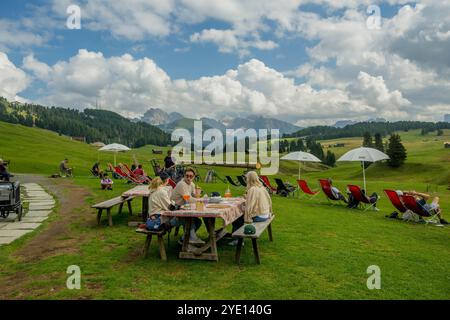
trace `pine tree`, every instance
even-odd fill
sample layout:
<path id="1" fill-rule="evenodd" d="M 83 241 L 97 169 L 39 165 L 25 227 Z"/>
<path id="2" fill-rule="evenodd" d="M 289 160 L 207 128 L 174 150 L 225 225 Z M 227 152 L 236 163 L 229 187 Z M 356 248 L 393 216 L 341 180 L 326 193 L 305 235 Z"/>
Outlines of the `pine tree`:
<path id="1" fill-rule="evenodd" d="M 382 152 L 384 152 L 384 147 L 382 137 L 380 133 L 376 133 L 375 136 L 375 148 Z"/>
<path id="2" fill-rule="evenodd" d="M 401 142 L 400 136 L 397 134 L 392 134 L 389 139 L 389 143 L 388 147 L 386 151 L 387 155 L 391 158 L 388 161 L 388 165 L 392 167 L 399 167 L 403 164 L 407 157 L 406 149 L 405 148 Z"/>
<path id="3" fill-rule="evenodd" d="M 328 149 L 324 162 L 327 165 L 331 167 L 334 167 L 336 162 L 336 158 L 334 153 L 333 153 L 329 150 Z"/>
<path id="4" fill-rule="evenodd" d="M 371 134 L 369 133 L 371 132 L 365 132 L 363 136 L 363 147 L 373 147 L 373 143 Z"/>
<path id="5" fill-rule="evenodd" d="M 302 139 L 298 139 L 298 143 L 297 143 L 299 151 L 305 151 L 305 147 L 304 143 Z"/>

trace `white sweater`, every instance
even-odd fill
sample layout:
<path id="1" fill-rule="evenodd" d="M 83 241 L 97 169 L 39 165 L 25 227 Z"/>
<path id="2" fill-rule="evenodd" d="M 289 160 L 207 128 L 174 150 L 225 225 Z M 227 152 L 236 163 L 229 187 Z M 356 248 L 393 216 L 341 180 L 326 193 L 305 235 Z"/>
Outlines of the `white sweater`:
<path id="1" fill-rule="evenodd" d="M 257 215 L 272 214 L 272 202 L 270 196 L 267 191 L 265 187 L 261 186 L 261 187 L 254 186 L 247 190 L 246 200 L 245 213 L 244 217 L 245 223 L 253 223 L 252 218 Z"/>

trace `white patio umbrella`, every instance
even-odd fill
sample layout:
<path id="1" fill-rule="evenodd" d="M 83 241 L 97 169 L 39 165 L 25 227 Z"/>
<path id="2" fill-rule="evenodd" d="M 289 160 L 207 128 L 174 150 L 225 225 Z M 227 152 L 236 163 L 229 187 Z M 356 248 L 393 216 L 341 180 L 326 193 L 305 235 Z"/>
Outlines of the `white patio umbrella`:
<path id="1" fill-rule="evenodd" d="M 127 151 L 131 150 L 131 149 L 124 145 L 116 143 L 114 143 L 106 145 L 98 150 L 99 151 L 115 152 L 114 153 L 114 166 L 116 166 L 116 157 L 117 153 L 123 151 Z"/>
<path id="2" fill-rule="evenodd" d="M 301 172 L 301 162 L 321 162 L 321 160 L 312 154 L 307 152 L 297 151 L 298 152 L 293 152 L 286 155 L 281 158 L 281 160 L 288 160 L 295 161 L 299 162 L 299 168 L 298 177 L 300 180 Z"/>
<path id="3" fill-rule="evenodd" d="M 339 158 L 337 161 L 357 161 L 362 163 L 363 171 L 364 190 L 368 190 L 366 188 L 365 169 L 364 162 L 375 162 L 383 160 L 390 159 L 390 157 L 377 149 L 364 147 L 353 149 L 349 151 Z"/>

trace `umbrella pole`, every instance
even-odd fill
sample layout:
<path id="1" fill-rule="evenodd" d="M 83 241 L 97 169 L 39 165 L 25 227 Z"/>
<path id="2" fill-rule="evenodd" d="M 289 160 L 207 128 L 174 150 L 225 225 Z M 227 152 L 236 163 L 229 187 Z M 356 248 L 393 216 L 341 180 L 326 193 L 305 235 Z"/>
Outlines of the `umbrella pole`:
<path id="1" fill-rule="evenodd" d="M 363 171 L 363 177 L 364 189 L 367 194 L 366 183 L 365 172 L 365 168 L 364 161 L 362 161 Z"/>
<path id="2" fill-rule="evenodd" d="M 116 168 L 116 152 L 114 152 L 114 165 Z"/>
<path id="3" fill-rule="evenodd" d="M 301 176 L 301 163 L 299 160 L 299 167 L 298 180 L 300 180 Z M 300 194 L 299 185 L 298 187 L 297 185 L 298 191 L 298 198 L 300 198 Z M 296 184 L 298 185 L 298 183 Z"/>

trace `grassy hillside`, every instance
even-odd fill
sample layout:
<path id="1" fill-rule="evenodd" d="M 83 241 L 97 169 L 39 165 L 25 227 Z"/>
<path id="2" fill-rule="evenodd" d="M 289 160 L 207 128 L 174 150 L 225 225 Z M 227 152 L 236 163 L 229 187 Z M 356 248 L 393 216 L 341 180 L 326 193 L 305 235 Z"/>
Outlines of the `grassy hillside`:
<path id="1" fill-rule="evenodd" d="M 85 208 L 76 208 L 70 221 L 68 231 L 56 239 L 47 239 L 57 243 L 53 252 L 25 264 L 22 253 L 37 236 L 51 231 L 53 225 L 64 219 L 59 207 L 45 226 L 8 246 L 0 248 L 0 288 L 11 288 L 1 298 L 40 299 L 285 299 L 450 299 L 450 271 L 449 228 L 395 221 L 384 218 L 395 209 L 384 195 L 379 202 L 380 212 L 347 209 L 344 205 L 328 205 L 321 194 L 312 200 L 273 196 L 273 207 L 276 217 L 273 228 L 274 242 L 270 243 L 264 233 L 259 242 L 262 264 L 254 265 L 250 241 L 244 246 L 241 267 L 234 263 L 234 249 L 222 241 L 219 245 L 219 263 L 176 259 L 179 248 L 172 235 L 166 263 L 159 260 L 156 246 L 152 244 L 149 259 L 142 259 L 140 254 L 144 239 L 126 224 L 131 219 L 140 219 L 136 214 L 132 216 L 113 214 L 114 227 L 96 226 L 95 215 L 89 205 L 118 195 L 132 187 L 123 181 L 116 181 L 112 192 L 100 191 L 98 179 L 89 178 L 87 168 L 99 157 L 103 162 L 112 161 L 112 154 L 100 153 L 88 145 L 70 140 L 48 131 L 0 123 L 0 150 L 0 156 L 11 160 L 11 171 L 49 174 L 56 171 L 60 158 L 69 157 L 76 169 L 75 184 L 89 190 L 91 195 L 84 198 Z M 449 151 L 442 148 L 442 142 L 450 138 L 447 130 L 444 137 L 420 136 L 418 132 L 401 133 L 408 151 L 408 162 L 398 171 L 380 164 L 368 168 L 368 190 L 383 195 L 383 188 L 428 190 L 440 195 L 442 211 L 450 217 L 450 193 L 442 183 L 448 183 Z M 306 167 L 304 176 L 316 190 L 318 177 L 332 177 L 336 186 L 343 191 L 348 182 L 357 183 L 361 181 L 361 167 L 356 163 L 349 163 L 324 171 L 311 167 Z M 68 290 L 65 285 L 67 277 L 66 267 L 73 264 L 79 265 L 83 273 L 81 290 Z M 378 265 L 382 273 L 382 290 L 368 290 L 366 284 L 368 276 L 366 270 L 369 265 Z M 151 145 L 119 156 L 120 161 L 131 162 L 133 153 L 149 169 L 148 160 L 152 158 Z M 298 167 L 296 163 L 283 161 L 280 176 L 293 183 Z M 349 149 L 360 145 L 360 139 L 338 139 L 324 143 L 345 141 L 346 147 L 333 150 L 340 155 Z M 216 191 L 223 192 L 228 186 L 220 182 L 212 184 L 200 182 L 200 186 L 207 192 Z M 216 167 L 219 174 L 242 175 L 242 169 Z M 138 212 L 142 202 L 137 200 L 133 202 L 134 213 Z M 244 188 L 232 188 L 233 195 L 242 195 Z M 206 239 L 206 230 L 202 226 L 200 236 Z M 55 179 L 56 183 L 66 183 L 66 179 Z M 208 167 L 201 170 L 203 175 Z"/>
<path id="2" fill-rule="evenodd" d="M 88 170 L 97 159 L 104 165 L 109 162 L 113 162 L 113 154 L 106 152 L 98 152 L 96 148 L 84 143 L 74 141 L 50 131 L 0 122 L 0 136 L 6 138 L 0 140 L 0 157 L 11 160 L 10 170 L 13 172 L 50 174 L 58 171 L 58 163 L 67 156 L 75 170 L 76 175 L 88 175 Z M 400 133 L 408 153 L 408 157 L 405 165 L 398 169 L 391 168 L 383 163 L 377 163 L 369 167 L 366 173 L 368 181 L 396 180 L 410 182 L 418 181 L 429 184 L 444 185 L 450 181 L 450 150 L 444 148 L 443 143 L 450 140 L 450 130 L 444 130 L 444 136 L 437 136 L 433 133 L 422 137 L 419 130 Z M 326 170 L 326 166 L 302 164 L 302 170 L 307 178 L 312 179 L 327 176 L 339 180 L 361 179 L 361 167 L 356 163 L 337 163 L 337 167 Z M 135 158 L 150 170 L 149 161 L 153 158 L 162 160 L 168 148 L 149 145 L 141 148 L 117 155 L 117 161 L 129 163 Z M 338 157 L 347 151 L 361 145 L 362 138 L 345 138 L 332 140 L 320 141 L 325 146 L 339 142 L 345 143 L 345 147 L 335 148 L 330 148 Z M 293 178 L 298 174 L 298 163 L 289 161 L 281 161 L 280 174 L 289 176 Z M 238 174 L 243 170 L 218 167 L 216 169 L 221 175 L 228 174 Z M 153 148 L 163 150 L 163 155 L 153 155 L 151 151 Z M 205 172 L 209 166 L 204 166 Z"/>

